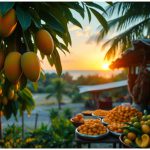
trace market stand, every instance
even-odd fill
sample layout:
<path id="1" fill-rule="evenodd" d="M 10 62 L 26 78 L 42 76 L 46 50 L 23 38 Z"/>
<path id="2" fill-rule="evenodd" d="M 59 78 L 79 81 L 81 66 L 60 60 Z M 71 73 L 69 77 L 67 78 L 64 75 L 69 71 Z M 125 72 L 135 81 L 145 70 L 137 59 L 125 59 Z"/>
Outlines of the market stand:
<path id="1" fill-rule="evenodd" d="M 133 101 L 140 106 L 142 111 L 145 109 L 149 109 L 150 112 L 150 100 L 149 102 L 150 96 L 150 73 L 149 69 L 150 65 L 150 39 L 143 39 L 141 40 L 136 40 L 132 42 L 132 48 L 127 49 L 124 53 L 122 53 L 121 57 L 112 62 L 110 66 L 111 69 L 122 68 L 128 68 L 128 89 Z M 148 106 L 149 104 L 149 108 Z"/>
<path id="2" fill-rule="evenodd" d="M 150 65 L 150 39 L 142 39 L 144 40 L 139 40 L 133 41 L 133 43 L 132 48 L 127 49 L 124 53 L 122 53 L 121 57 L 115 60 L 110 66 L 111 69 L 122 68 L 128 68 L 128 89 L 134 103 L 135 103 L 141 106 L 141 111 L 146 110 L 150 110 L 150 100 L 149 102 L 150 96 L 150 73 L 149 69 Z M 124 143 L 123 139 L 125 135 L 123 133 L 121 136 L 117 137 L 118 136 L 111 134 L 113 133 L 109 133 L 106 137 L 101 138 L 97 140 L 89 140 L 82 138 L 77 134 L 75 134 L 75 141 L 77 144 L 79 148 L 84 144 L 88 144 L 88 148 L 92 147 L 91 146 L 91 143 L 111 143 L 113 144 L 113 148 L 116 148 L 118 143 L 119 144 L 119 148 L 124 147 L 128 147 L 133 148 L 131 147 L 137 146 L 142 148 L 141 142 L 146 142 L 145 140 L 138 142 L 136 142 L 137 145 L 129 145 L 125 143 Z M 145 132 L 142 127 L 134 127 L 137 129 L 141 131 L 141 133 L 140 138 L 145 136 L 145 138 L 150 139 L 149 132 Z M 148 130 L 150 130 L 150 125 L 143 121 L 145 121 L 150 119 L 147 118 L 146 120 L 145 119 L 143 115 L 142 122 L 144 122 L 144 126 L 147 126 Z M 133 124 L 129 124 L 131 125 L 128 125 L 128 128 L 132 128 Z M 145 147 L 149 147 L 149 143 L 146 143 Z M 133 140 L 134 144 L 135 142 L 134 140 Z M 140 125 L 143 126 L 143 124 Z"/>

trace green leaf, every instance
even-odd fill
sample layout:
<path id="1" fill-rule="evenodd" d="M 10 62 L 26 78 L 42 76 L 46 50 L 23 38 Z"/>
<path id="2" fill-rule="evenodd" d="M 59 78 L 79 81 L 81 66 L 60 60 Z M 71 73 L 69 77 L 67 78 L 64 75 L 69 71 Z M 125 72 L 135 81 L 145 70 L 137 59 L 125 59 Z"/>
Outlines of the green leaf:
<path id="1" fill-rule="evenodd" d="M 68 3 L 64 2 L 63 3 L 63 4 L 72 9 L 81 15 L 82 18 L 84 18 L 84 10 L 80 5 L 78 2 L 66 2 Z"/>
<path id="2" fill-rule="evenodd" d="M 35 91 L 39 90 L 38 89 L 38 83 L 37 82 L 33 82 L 32 84 Z"/>
<path id="3" fill-rule="evenodd" d="M 0 2 L 0 11 L 2 15 L 4 15 L 14 6 L 15 2 Z"/>
<path id="4" fill-rule="evenodd" d="M 81 28 L 82 30 L 82 25 L 73 17 L 70 18 L 70 22 L 71 22 L 75 25 Z"/>
<path id="5" fill-rule="evenodd" d="M 25 31 L 24 34 L 25 36 L 24 37 L 28 45 L 30 51 L 34 51 L 34 43 L 32 41 L 31 37 L 32 35 L 29 30 Z"/>
<path id="6" fill-rule="evenodd" d="M 62 72 L 62 67 L 60 57 L 58 51 L 55 49 L 52 54 L 53 61 L 55 65 L 56 70 L 58 75 L 60 76 Z"/>
<path id="7" fill-rule="evenodd" d="M 86 7 L 88 15 L 89 23 L 91 22 L 91 13 L 88 7 Z"/>
<path id="8" fill-rule="evenodd" d="M 53 60 L 51 56 L 47 56 L 47 59 L 50 65 L 53 66 L 54 64 Z"/>
<path id="9" fill-rule="evenodd" d="M 107 14 L 104 8 L 97 4 L 93 2 L 86 2 L 87 5 L 98 9 L 105 13 L 106 14 Z"/>
<path id="10" fill-rule="evenodd" d="M 99 12 L 98 13 L 95 9 L 91 8 L 90 9 L 97 19 L 101 24 L 106 31 L 108 31 L 108 25 L 106 20 Z"/>
<path id="11" fill-rule="evenodd" d="M 42 20 L 43 19 L 45 21 L 46 25 L 47 25 L 53 29 L 62 33 L 64 32 L 63 24 L 62 26 L 61 23 L 56 19 L 58 18 L 54 18 L 56 17 L 51 14 L 49 13 L 51 12 L 48 13 L 44 11 L 41 10 L 39 14 Z"/>
<path id="12" fill-rule="evenodd" d="M 44 71 L 41 71 L 40 74 L 40 76 L 44 82 L 46 80 L 46 76 Z"/>
<path id="13" fill-rule="evenodd" d="M 28 28 L 31 24 L 31 17 L 30 13 L 26 10 L 22 9 L 21 7 L 17 6 L 16 9 L 16 14 L 20 24 L 21 24 L 21 26 L 23 30 L 24 31 L 28 29 Z"/>
<path id="14" fill-rule="evenodd" d="M 105 2 L 112 6 L 113 4 L 113 2 Z"/>
<path id="15" fill-rule="evenodd" d="M 41 28 L 42 27 L 41 23 L 41 19 L 37 12 L 35 11 L 37 10 L 35 10 L 31 8 L 30 7 L 29 12 L 31 16 L 32 20 L 37 28 Z"/>

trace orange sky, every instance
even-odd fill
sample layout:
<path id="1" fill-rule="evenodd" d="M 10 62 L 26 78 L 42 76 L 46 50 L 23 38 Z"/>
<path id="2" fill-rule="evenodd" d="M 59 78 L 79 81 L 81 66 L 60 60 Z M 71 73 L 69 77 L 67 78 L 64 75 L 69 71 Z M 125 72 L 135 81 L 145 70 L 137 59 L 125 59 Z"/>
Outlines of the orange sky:
<path id="1" fill-rule="evenodd" d="M 81 18 L 77 13 L 73 12 L 74 17 L 76 17 L 83 27 L 83 30 L 76 26 L 72 24 L 69 24 L 68 26 L 71 36 L 72 41 L 72 45 L 70 48 L 69 46 L 70 54 L 68 53 L 67 52 L 65 56 L 60 50 L 59 53 L 60 53 L 63 70 L 101 70 L 103 65 L 104 64 L 108 62 L 103 60 L 105 59 L 104 58 L 106 51 L 102 51 L 101 48 L 101 44 L 100 42 L 98 46 L 95 41 L 93 42 L 87 43 L 90 37 L 98 32 L 97 28 L 99 25 L 98 21 L 96 20 L 94 16 L 92 16 L 92 20 L 90 24 L 89 24 L 87 16 L 86 17 L 84 20 L 82 19 Z M 51 68 L 46 59 L 44 59 L 44 65 L 42 65 L 45 70 L 51 70 Z"/>
<path id="2" fill-rule="evenodd" d="M 73 46 L 69 47 L 70 53 L 66 53 L 66 55 L 65 55 L 60 51 L 61 60 L 62 64 L 63 70 L 99 70 L 103 69 L 102 66 L 105 63 L 107 63 L 107 61 L 104 61 L 104 57 L 106 52 L 100 50 L 100 45 L 98 45 L 94 42 L 88 43 L 87 42 L 89 38 L 93 33 L 91 28 L 89 25 L 85 26 L 83 30 L 82 30 L 78 28 L 73 25 L 69 25 L 72 39 L 72 45 Z M 50 70 L 51 68 L 48 63 L 46 59 L 45 58 L 43 64 L 44 62 L 43 68 L 46 70 Z"/>

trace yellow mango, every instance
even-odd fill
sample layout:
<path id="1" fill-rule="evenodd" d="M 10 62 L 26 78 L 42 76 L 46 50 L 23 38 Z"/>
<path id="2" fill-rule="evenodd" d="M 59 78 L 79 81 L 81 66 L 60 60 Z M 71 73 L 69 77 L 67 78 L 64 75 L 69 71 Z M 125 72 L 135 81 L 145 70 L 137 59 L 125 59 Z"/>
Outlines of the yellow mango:
<path id="1" fill-rule="evenodd" d="M 138 136 L 135 141 L 138 146 L 142 148 L 145 148 L 149 146 L 149 142 L 150 138 L 148 134 L 143 134 L 140 139 Z"/>

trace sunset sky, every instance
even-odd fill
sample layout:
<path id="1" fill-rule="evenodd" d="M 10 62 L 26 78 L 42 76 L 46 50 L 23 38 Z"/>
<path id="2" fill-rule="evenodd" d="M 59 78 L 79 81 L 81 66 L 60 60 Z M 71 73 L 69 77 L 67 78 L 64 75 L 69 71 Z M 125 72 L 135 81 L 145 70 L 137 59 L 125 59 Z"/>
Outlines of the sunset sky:
<path id="1" fill-rule="evenodd" d="M 83 26 L 83 30 L 72 24 L 70 24 L 68 25 L 72 40 L 72 45 L 73 46 L 69 47 L 70 51 L 70 55 L 68 52 L 65 56 L 60 50 L 60 54 L 62 63 L 63 70 L 99 70 L 103 69 L 103 65 L 108 62 L 106 60 L 104 63 L 104 58 L 106 51 L 102 51 L 101 46 L 101 44 L 96 45 L 98 44 L 95 42 L 88 42 L 89 38 L 93 35 L 97 33 L 99 24 L 95 17 L 92 16 L 92 20 L 90 24 L 89 25 L 87 13 L 84 20 L 75 12 L 73 12 L 74 17 L 77 18 L 82 25 Z M 43 67 L 47 70 L 51 70 L 51 68 L 48 63 L 46 59 L 45 58 Z M 106 3 L 101 2 L 98 4 L 101 4 L 104 8 L 106 5 Z"/>

